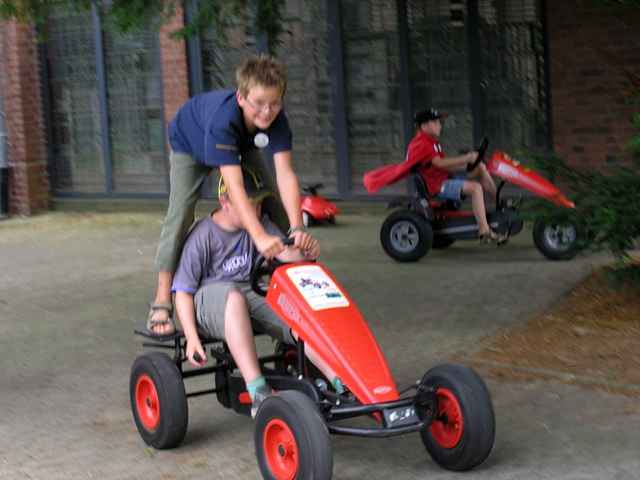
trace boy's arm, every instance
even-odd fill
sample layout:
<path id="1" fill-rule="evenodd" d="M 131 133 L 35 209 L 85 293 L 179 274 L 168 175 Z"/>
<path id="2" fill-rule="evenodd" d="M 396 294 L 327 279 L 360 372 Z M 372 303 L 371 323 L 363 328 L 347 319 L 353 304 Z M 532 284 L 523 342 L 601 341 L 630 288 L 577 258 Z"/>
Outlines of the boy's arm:
<path id="1" fill-rule="evenodd" d="M 291 151 L 282 151 L 274 154 L 274 160 L 278 189 L 292 229 L 303 227 L 301 208 L 301 199 L 298 179 L 292 167 L 292 158 Z"/>
<path id="2" fill-rule="evenodd" d="M 220 172 L 224 180 L 230 199 L 236 210 L 244 227 L 252 238 L 258 250 L 267 258 L 271 258 L 281 252 L 284 247 L 280 238 L 269 234 L 264 229 L 256 215 L 255 210 L 248 197 L 244 186 L 241 167 L 238 165 L 221 165 Z"/>
<path id="3" fill-rule="evenodd" d="M 276 172 L 276 179 L 281 199 L 288 217 L 290 226 L 295 242 L 295 247 L 300 248 L 307 255 L 313 247 L 313 242 L 317 243 L 312 236 L 305 232 L 303 228 L 300 191 L 298 179 L 292 167 L 292 158 L 290 150 L 274 153 L 274 161 Z"/>
<path id="4" fill-rule="evenodd" d="M 437 157 L 432 160 L 432 164 L 440 168 L 447 170 L 458 170 L 473 162 L 477 159 L 478 153 L 477 151 L 473 151 L 454 157 Z"/>
<path id="5" fill-rule="evenodd" d="M 179 319 L 187 341 L 186 352 L 186 357 L 194 366 L 200 366 L 206 362 L 206 355 L 199 338 L 197 332 L 195 316 L 195 308 L 192 294 L 184 291 L 177 291 L 175 299 L 176 308 Z M 194 359 L 194 355 L 197 351 L 201 359 L 199 363 Z"/>

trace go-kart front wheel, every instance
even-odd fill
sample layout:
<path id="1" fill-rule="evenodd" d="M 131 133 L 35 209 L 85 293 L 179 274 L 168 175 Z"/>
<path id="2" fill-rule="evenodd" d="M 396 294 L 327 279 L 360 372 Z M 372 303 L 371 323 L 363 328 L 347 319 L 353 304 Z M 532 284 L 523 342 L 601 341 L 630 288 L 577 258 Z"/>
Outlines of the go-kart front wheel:
<path id="1" fill-rule="evenodd" d="M 433 230 L 430 223 L 422 216 L 410 210 L 399 210 L 390 214 L 384 222 L 381 228 L 380 238 L 383 248 L 388 255 L 399 262 L 412 262 L 418 260 L 428 253 L 432 246 L 433 240 Z"/>
<path id="2" fill-rule="evenodd" d="M 480 464 L 487 458 L 493 447 L 495 436 L 495 418 L 490 394 L 483 380 L 469 367 L 453 364 L 443 364 L 428 370 L 420 384 L 435 390 L 437 406 L 432 422 L 420 432 L 423 443 L 435 462 L 447 469 L 457 471 L 469 470 Z"/>
<path id="3" fill-rule="evenodd" d="M 333 457 L 328 429 L 314 402 L 301 392 L 286 390 L 265 399 L 260 406 L 256 416 L 254 440 L 258 462 L 263 478 L 273 480 L 327 480 L 332 477 Z"/>
<path id="4" fill-rule="evenodd" d="M 534 243 L 539 251 L 547 258 L 553 260 L 569 260 L 574 258 L 578 252 L 578 229 L 573 223 L 566 221 L 559 222 L 548 219 L 540 218 L 535 221 L 533 229 L 533 237 Z"/>
<path id="5" fill-rule="evenodd" d="M 132 366 L 130 378 L 130 398 L 133 417 L 138 430 L 145 443 L 158 449 L 164 449 L 176 447 L 182 442 L 187 431 L 188 417 L 188 406 L 182 376 L 173 361 L 163 352 L 152 352 L 138 357 Z"/>

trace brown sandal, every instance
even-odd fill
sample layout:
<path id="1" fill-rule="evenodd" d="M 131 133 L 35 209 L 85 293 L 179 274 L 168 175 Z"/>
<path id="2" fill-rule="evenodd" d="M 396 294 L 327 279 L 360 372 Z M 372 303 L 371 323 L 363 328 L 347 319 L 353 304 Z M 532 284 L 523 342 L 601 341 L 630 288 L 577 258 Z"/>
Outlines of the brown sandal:
<path id="1" fill-rule="evenodd" d="M 495 242 L 499 246 L 504 245 L 508 240 L 508 235 L 504 234 L 500 234 L 490 230 L 488 233 L 480 234 L 479 237 L 481 243 L 486 244 Z"/>
<path id="2" fill-rule="evenodd" d="M 172 303 L 151 303 L 147 319 L 146 328 L 151 334 L 159 336 L 166 336 L 175 334 L 176 328 L 173 318 L 173 307 Z M 167 319 L 152 319 L 153 313 L 159 310 L 163 310 L 167 312 Z M 169 331 L 158 333 L 155 328 L 162 325 L 170 325 L 171 327 Z"/>

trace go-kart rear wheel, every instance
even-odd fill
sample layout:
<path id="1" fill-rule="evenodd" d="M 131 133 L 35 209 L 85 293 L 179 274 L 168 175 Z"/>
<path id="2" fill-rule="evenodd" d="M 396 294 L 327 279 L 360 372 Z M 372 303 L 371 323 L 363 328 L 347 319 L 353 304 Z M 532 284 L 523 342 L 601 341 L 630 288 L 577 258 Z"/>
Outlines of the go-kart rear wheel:
<path id="1" fill-rule="evenodd" d="M 443 364 L 430 369 L 422 379 L 422 384 L 435 389 L 437 401 L 437 411 L 431 424 L 420 432 L 423 443 L 435 462 L 447 469 L 457 471 L 469 470 L 480 464 L 487 458 L 493 447 L 495 436 L 495 418 L 490 394 L 483 380 L 471 369 L 465 366 L 452 364 Z"/>
<path id="2" fill-rule="evenodd" d="M 313 401 L 301 392 L 295 391 L 282 391 L 265 399 L 260 406 L 256 416 L 254 440 L 258 462 L 263 478 L 279 480 L 327 480 L 332 477 L 333 459 L 329 433 L 324 420 Z"/>
<path id="3" fill-rule="evenodd" d="M 401 262 L 412 262 L 418 260 L 428 253 L 431 248 L 433 241 L 433 230 L 429 222 L 420 215 L 410 210 L 399 210 L 390 214 L 384 222 L 381 228 L 380 237 L 383 248 L 388 255 L 394 259 Z"/>
<path id="4" fill-rule="evenodd" d="M 138 430 L 145 443 L 158 449 L 164 449 L 176 447 L 182 442 L 186 433 L 188 421 L 188 406 L 182 377 L 177 367 L 167 354 L 159 352 L 152 352 L 138 357 L 132 366 L 130 378 L 130 398 L 133 417 Z"/>
<path id="5" fill-rule="evenodd" d="M 540 218 L 535 221 L 533 229 L 533 237 L 534 243 L 539 251 L 547 258 L 553 260 L 569 260 L 575 257 L 578 252 L 578 229 L 573 223 L 566 221 L 554 221 L 550 219 Z"/>

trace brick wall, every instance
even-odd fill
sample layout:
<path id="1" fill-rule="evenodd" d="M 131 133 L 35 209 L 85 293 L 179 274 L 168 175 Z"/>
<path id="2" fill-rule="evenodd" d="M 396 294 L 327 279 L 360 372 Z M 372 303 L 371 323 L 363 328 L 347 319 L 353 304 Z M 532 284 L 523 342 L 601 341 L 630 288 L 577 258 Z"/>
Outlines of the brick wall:
<path id="1" fill-rule="evenodd" d="M 33 27 L 11 22 L 0 22 L 0 91 L 3 96 L 8 138 L 9 176 L 9 214 L 29 215 L 49 208 L 50 199 L 45 138 L 40 85 L 38 53 Z"/>
<path id="2" fill-rule="evenodd" d="M 594 0 L 574 0 L 548 1 L 547 10 L 554 147 L 557 154 L 575 166 L 603 167 L 629 163 L 632 158 L 625 146 L 635 132 L 631 123 L 633 112 L 638 110 L 629 103 L 630 75 L 640 79 L 640 9 L 598 6 Z"/>
<path id="3" fill-rule="evenodd" d="M 180 28 L 184 25 L 183 16 L 183 10 L 177 9 L 174 19 L 162 26 L 160 33 L 160 44 L 164 99 L 164 107 L 165 125 L 172 119 L 179 108 L 189 97 L 189 86 L 188 65 L 185 41 L 169 38 L 170 33 Z"/>

